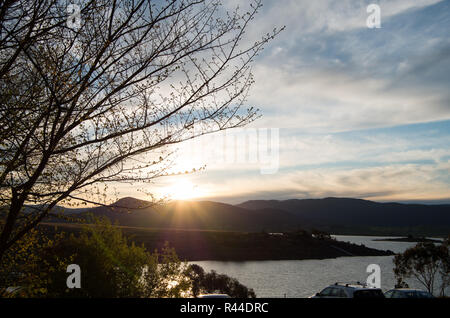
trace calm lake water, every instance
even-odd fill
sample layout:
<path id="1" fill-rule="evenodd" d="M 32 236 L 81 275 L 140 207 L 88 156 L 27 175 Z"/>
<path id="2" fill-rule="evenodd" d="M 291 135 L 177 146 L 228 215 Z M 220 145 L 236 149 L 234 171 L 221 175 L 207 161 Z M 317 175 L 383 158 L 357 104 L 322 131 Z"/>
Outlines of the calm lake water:
<path id="1" fill-rule="evenodd" d="M 246 286 L 254 289 L 258 297 L 290 297 L 294 298 L 311 296 L 334 282 L 356 281 L 365 282 L 367 278 L 366 268 L 370 264 L 378 264 L 381 269 L 381 288 L 385 291 L 394 287 L 395 281 L 393 270 L 393 256 L 376 256 L 372 257 L 340 257 L 335 259 L 315 260 L 265 261 L 230 262 L 216 261 L 200 261 L 192 262 L 201 266 L 207 271 L 212 270 L 226 274 L 237 279 Z M 362 236 L 334 236 L 337 240 L 346 241 L 358 244 L 363 244 L 369 247 L 386 250 L 391 250 L 397 253 L 415 245 L 417 243 L 401 242 L 381 242 L 372 240 L 386 237 Z M 423 288 L 420 284 L 413 280 L 407 280 L 410 287 Z"/>

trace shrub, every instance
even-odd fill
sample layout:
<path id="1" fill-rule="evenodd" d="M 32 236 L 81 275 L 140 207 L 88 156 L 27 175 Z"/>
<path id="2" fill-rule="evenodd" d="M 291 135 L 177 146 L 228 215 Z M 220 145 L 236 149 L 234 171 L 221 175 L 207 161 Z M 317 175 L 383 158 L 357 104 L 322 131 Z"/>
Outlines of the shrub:
<path id="1" fill-rule="evenodd" d="M 202 293 L 223 293 L 235 298 L 256 298 L 255 292 L 242 284 L 236 279 L 223 274 L 219 274 L 212 270 L 207 274 L 202 267 L 196 264 L 193 264 L 188 267 L 187 275 L 190 279 L 192 283 L 192 294 L 196 296 Z"/>

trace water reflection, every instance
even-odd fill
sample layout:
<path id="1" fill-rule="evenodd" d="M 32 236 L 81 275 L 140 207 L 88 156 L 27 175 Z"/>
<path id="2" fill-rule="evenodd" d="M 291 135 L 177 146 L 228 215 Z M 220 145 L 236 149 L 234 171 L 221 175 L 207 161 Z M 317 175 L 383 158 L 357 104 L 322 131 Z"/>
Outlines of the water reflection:
<path id="1" fill-rule="evenodd" d="M 213 269 L 220 273 L 224 273 L 237 279 L 246 286 L 254 289 L 258 297 L 307 297 L 316 293 L 328 285 L 338 281 L 358 281 L 365 282 L 367 277 L 366 269 L 369 264 L 379 264 L 381 269 L 381 287 L 385 291 L 394 287 L 395 281 L 393 270 L 393 256 L 375 256 L 373 257 L 342 257 L 334 259 L 318 260 L 282 261 L 259 261 L 237 262 L 207 261 L 200 261 L 194 262 L 208 271 Z M 363 244 L 369 247 L 381 249 L 389 249 L 397 253 L 401 252 L 417 243 L 403 242 L 372 241 L 375 239 L 379 239 L 384 237 L 350 236 L 335 236 L 337 240 L 349 241 L 356 244 Z M 413 280 L 406 280 L 410 287 L 424 289 L 419 283 Z"/>

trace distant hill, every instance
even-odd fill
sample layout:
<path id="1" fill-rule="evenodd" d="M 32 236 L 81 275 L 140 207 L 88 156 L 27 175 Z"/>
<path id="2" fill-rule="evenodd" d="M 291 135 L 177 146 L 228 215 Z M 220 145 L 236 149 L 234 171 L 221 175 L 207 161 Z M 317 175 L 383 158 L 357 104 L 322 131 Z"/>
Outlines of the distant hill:
<path id="1" fill-rule="evenodd" d="M 346 198 L 326 198 L 322 199 L 296 199 L 279 201 L 277 200 L 257 200 L 247 201 L 236 206 L 252 210 L 266 209 L 268 208 L 282 210 L 290 213 L 296 216 L 299 221 L 310 226 L 316 226 L 320 228 L 337 229 L 341 232 L 345 229 L 348 231 L 365 228 L 378 229 L 384 228 L 387 232 L 391 231 L 403 232 L 409 230 L 415 232 L 420 230 L 438 232 L 444 234 L 450 234 L 450 205 L 434 205 L 412 204 L 388 203 L 380 203 L 366 200 Z"/>
<path id="2" fill-rule="evenodd" d="M 161 228 L 210 230 L 231 231 L 258 232 L 263 230 L 272 231 L 282 231 L 298 229 L 299 225 L 295 216 L 288 212 L 282 210 L 270 209 L 246 209 L 227 204 L 209 201 L 177 201 L 162 205 L 153 205 L 149 202 L 127 197 L 120 200 L 108 207 L 99 207 L 93 208 L 88 211 L 82 210 L 82 214 L 87 212 L 92 213 L 97 216 L 105 216 L 113 221 L 125 226 Z"/>
<path id="3" fill-rule="evenodd" d="M 153 205 L 149 202 L 128 197 L 121 199 L 110 206 L 76 210 L 66 209 L 68 214 L 76 214 L 83 215 L 88 211 L 98 216 L 106 216 L 113 221 L 125 226 L 160 228 L 256 232 L 266 231 L 271 232 L 291 231 L 301 228 L 308 229 L 315 228 L 338 234 L 402 235 L 408 234 L 421 235 L 446 235 L 450 233 L 450 205 L 425 205 L 415 204 L 381 203 L 358 199 L 336 198 L 293 200 L 258 200 L 248 201 L 238 205 L 233 205 L 209 201 L 177 201 L 162 205 Z"/>

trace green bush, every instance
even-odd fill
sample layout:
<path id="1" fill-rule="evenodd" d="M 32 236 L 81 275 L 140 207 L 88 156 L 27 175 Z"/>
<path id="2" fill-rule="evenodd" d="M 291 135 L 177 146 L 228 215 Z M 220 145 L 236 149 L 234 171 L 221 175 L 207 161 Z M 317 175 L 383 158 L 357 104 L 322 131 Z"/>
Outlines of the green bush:
<path id="1" fill-rule="evenodd" d="M 137 246 L 134 242 L 130 242 L 118 227 L 112 225 L 106 218 L 97 220 L 93 225 L 86 225 L 78 236 L 72 234 L 68 239 L 60 241 L 57 247 L 56 253 L 65 257 L 72 257 L 72 262 L 79 265 L 81 269 L 81 289 L 67 289 L 66 284 L 67 273 L 62 273 L 52 281 L 54 286 L 49 286 L 50 296 L 101 297 L 113 298 L 118 297 L 180 297 L 190 289 L 190 285 L 184 274 L 187 266 L 179 260 L 174 250 L 166 246 L 159 252 L 150 253 L 142 246 Z"/>
<path id="2" fill-rule="evenodd" d="M 174 250 L 166 246 L 159 252 L 150 253 L 142 246 L 138 246 L 128 240 L 118 227 L 111 225 L 108 219 L 94 219 L 94 224 L 84 225 L 82 231 L 77 235 L 69 235 L 57 234 L 52 238 L 35 231 L 29 234 L 12 249 L 1 268 L 0 273 L 0 295 L 4 297 L 91 297 L 95 298 L 104 297 L 112 298 L 121 297 L 182 297 L 189 294 L 191 283 L 186 275 L 187 265 L 179 260 Z M 69 289 L 66 284 L 67 277 L 71 274 L 65 272 L 68 264 L 78 264 L 81 269 L 81 288 Z M 20 291 L 13 293 L 6 292 L 7 287 L 20 286 Z"/>
<path id="3" fill-rule="evenodd" d="M 223 293 L 235 298 L 254 298 L 257 296 L 251 287 L 250 289 L 243 285 L 236 279 L 223 274 L 219 274 L 212 270 L 208 273 L 205 273 L 203 268 L 197 264 L 193 264 L 188 267 L 187 275 L 190 279 L 192 283 L 192 291 L 193 297 L 203 293 Z"/>
<path id="4" fill-rule="evenodd" d="M 137 245 L 126 237 L 118 226 L 113 226 L 107 218 L 100 219 L 94 218 L 92 224 L 83 225 L 82 231 L 76 234 L 57 233 L 53 235 L 37 231 L 32 231 L 11 249 L 0 268 L 0 293 L 1 297 L 49 297 L 53 298 L 68 297 L 110 298 L 129 297 L 139 298 L 158 297 L 186 297 L 195 296 L 201 293 L 226 293 L 232 297 L 243 298 L 256 297 L 254 291 L 241 284 L 235 279 L 212 271 L 207 273 L 198 265 L 188 265 L 180 261 L 174 250 L 167 245 L 160 251 L 149 252 L 142 246 Z M 81 270 L 81 288 L 68 289 L 66 282 L 69 275 L 66 271 L 68 264 L 78 264 Z M 15 293 L 6 292 L 7 287 L 21 287 Z"/>

